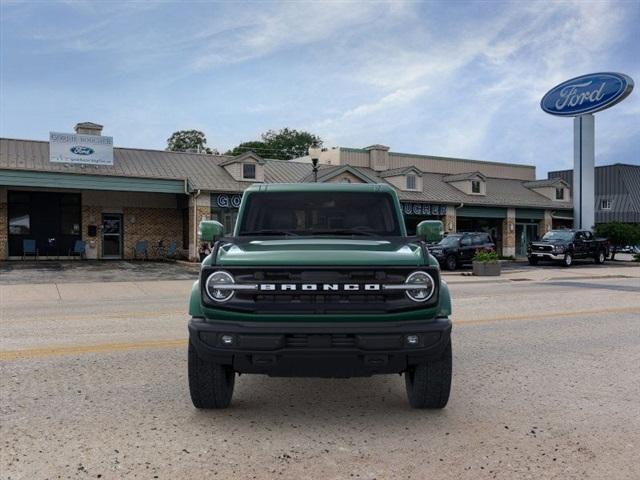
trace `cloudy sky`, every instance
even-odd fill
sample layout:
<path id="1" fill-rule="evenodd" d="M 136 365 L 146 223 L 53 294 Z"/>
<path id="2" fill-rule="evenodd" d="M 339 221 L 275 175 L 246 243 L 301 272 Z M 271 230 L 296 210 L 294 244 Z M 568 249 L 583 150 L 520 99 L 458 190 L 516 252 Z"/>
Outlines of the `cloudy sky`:
<path id="1" fill-rule="evenodd" d="M 539 110 L 539 99 L 549 88 L 566 79 L 594 71 L 620 71 L 640 82 L 640 1 L 468 2 L 341 1 L 303 2 L 34 1 L 28 2 L 1 0 L 0 136 L 47 140 L 49 130 L 69 131 L 78 120 L 105 124 L 104 135 L 113 135 L 116 146 L 163 148 L 174 130 L 196 128 L 205 131 L 210 145 L 222 151 L 243 141 L 257 139 L 262 131 L 286 127 L 308 130 L 321 136 L 327 146 L 363 147 L 375 143 L 388 144 L 393 151 L 531 164 L 537 165 L 539 178 L 549 170 L 572 166 L 572 120 L 548 115 Z M 599 165 L 617 162 L 640 163 L 640 87 L 616 107 L 596 114 L 596 160 Z"/>

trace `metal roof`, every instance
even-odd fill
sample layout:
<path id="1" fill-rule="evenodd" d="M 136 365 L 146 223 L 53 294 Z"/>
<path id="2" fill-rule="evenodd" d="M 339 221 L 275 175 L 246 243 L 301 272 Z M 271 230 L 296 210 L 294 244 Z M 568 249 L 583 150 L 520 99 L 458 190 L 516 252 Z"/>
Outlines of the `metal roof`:
<path id="1" fill-rule="evenodd" d="M 484 180 L 487 179 L 485 175 L 478 171 L 473 171 L 475 172 L 471 172 L 449 175 L 443 176 L 443 181 L 448 182 L 454 182 L 467 180 L 471 180 L 476 178 L 480 178 Z"/>
<path id="2" fill-rule="evenodd" d="M 640 165 L 634 165 L 617 163 L 617 164 L 595 167 L 594 187 L 595 191 L 594 201 L 596 223 L 604 223 L 614 221 L 633 223 L 640 223 Z M 571 185 L 573 181 L 573 169 L 548 172 L 549 179 L 555 179 L 559 178 Z M 601 203 L 604 199 L 610 201 L 611 209 L 601 209 Z"/>
<path id="3" fill-rule="evenodd" d="M 555 178 L 545 179 L 526 182 L 523 184 L 528 188 L 554 187 L 558 185 L 569 186 L 566 182 L 560 178 Z"/>
<path id="4" fill-rule="evenodd" d="M 221 164 L 233 157 L 226 156 L 130 148 L 114 148 L 114 166 L 73 165 L 49 162 L 48 142 L 0 138 L 0 170 L 26 170 L 34 172 L 56 172 L 81 175 L 186 180 L 193 189 L 217 192 L 242 192 L 249 186 L 249 182 L 236 181 Z M 404 201 L 474 205 L 524 207 L 559 209 L 572 209 L 571 203 L 553 201 L 527 188 L 523 180 L 486 177 L 486 195 L 467 195 L 443 180 L 452 175 L 422 172 L 423 190 L 418 192 L 397 190 L 399 198 Z M 307 181 L 312 177 L 310 164 L 306 163 L 266 159 L 264 166 L 265 183 L 297 183 Z M 375 183 L 388 184 L 377 172 L 370 168 L 349 166 L 349 170 Z M 319 169 L 319 179 L 328 179 L 337 170 L 344 169 L 344 165 L 335 166 L 321 165 Z M 640 177 L 633 181 L 640 185 Z M 478 175 L 475 171 L 468 175 Z"/>

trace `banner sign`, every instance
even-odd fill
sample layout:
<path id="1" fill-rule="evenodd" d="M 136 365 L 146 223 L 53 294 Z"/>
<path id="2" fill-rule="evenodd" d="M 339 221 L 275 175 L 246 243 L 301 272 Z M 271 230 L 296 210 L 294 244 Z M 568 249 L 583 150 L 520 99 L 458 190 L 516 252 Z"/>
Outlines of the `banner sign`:
<path id="1" fill-rule="evenodd" d="M 220 208 L 239 208 L 242 198 L 242 194 L 219 194 L 214 196 L 214 205 Z"/>
<path id="2" fill-rule="evenodd" d="M 446 215 L 446 205 L 437 205 L 417 203 L 402 203 L 402 207 L 405 215 L 440 216 Z"/>
<path id="3" fill-rule="evenodd" d="M 628 76 L 620 73 L 604 72 L 580 76 L 566 81 L 549 90 L 541 100 L 541 108 L 547 113 L 559 116 L 577 116 L 596 112 L 610 107 L 620 102 L 630 94 L 634 86 L 634 81 Z"/>
<path id="4" fill-rule="evenodd" d="M 65 133 L 50 132 L 49 149 L 49 162 L 60 163 L 101 165 L 113 165 L 113 137 L 94 135 L 75 134 Z"/>

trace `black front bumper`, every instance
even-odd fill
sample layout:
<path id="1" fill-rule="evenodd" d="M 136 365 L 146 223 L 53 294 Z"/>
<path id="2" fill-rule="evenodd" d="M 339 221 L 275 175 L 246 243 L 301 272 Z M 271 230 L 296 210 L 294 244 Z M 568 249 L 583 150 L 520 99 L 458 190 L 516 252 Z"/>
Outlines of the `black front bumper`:
<path id="1" fill-rule="evenodd" d="M 236 322 L 205 320 L 201 318 L 192 318 L 189 324 L 190 341 L 200 357 L 206 360 L 232 366 L 237 372 L 266 374 L 272 376 L 337 377 L 351 377 L 403 372 L 412 365 L 439 358 L 450 341 L 451 321 L 447 318 L 439 318 L 423 321 L 389 322 L 315 323 L 267 322 Z M 417 344 L 409 344 L 407 336 L 418 336 Z M 232 338 L 232 345 L 223 344 L 222 337 Z"/>

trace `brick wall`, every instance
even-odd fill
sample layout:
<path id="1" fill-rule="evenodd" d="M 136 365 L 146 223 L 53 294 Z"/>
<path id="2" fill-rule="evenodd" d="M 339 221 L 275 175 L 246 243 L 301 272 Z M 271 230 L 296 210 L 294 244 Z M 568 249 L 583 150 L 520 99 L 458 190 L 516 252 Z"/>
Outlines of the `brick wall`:
<path id="1" fill-rule="evenodd" d="M 207 220 L 211 218 L 211 207 L 209 206 L 200 205 L 196 206 L 196 223 L 194 228 L 194 214 L 193 205 L 189 207 L 189 259 L 193 261 L 199 261 L 198 249 L 200 245 L 195 236 L 197 233 L 197 228 L 201 220 Z"/>
<path id="2" fill-rule="evenodd" d="M 544 219 L 540 220 L 539 223 L 538 234 L 540 238 L 546 233 L 552 229 L 553 220 L 552 215 L 550 210 L 545 210 L 544 215 Z"/>
<path id="3" fill-rule="evenodd" d="M 82 240 L 85 241 L 86 245 L 87 258 L 99 258 L 102 250 L 101 243 L 101 233 L 99 229 L 97 231 L 97 235 L 94 237 L 88 237 L 88 225 L 94 225 L 99 226 L 101 223 L 101 207 L 83 205 L 81 211 L 81 216 Z"/>
<path id="4" fill-rule="evenodd" d="M 507 208 L 507 218 L 503 220 L 502 229 L 502 255 L 507 256 L 515 256 L 516 239 L 515 230 L 516 213 L 514 208 Z"/>
<path id="5" fill-rule="evenodd" d="M 149 248 L 149 258 L 156 258 L 156 253 L 154 248 L 157 244 L 159 240 L 163 240 L 165 248 L 171 240 L 180 248 L 182 241 L 182 218 L 180 209 L 124 207 L 123 212 L 124 242 L 123 249 L 123 256 L 126 260 L 134 258 L 133 250 L 137 242 L 141 240 L 147 240 Z"/>
<path id="6" fill-rule="evenodd" d="M 444 226 L 445 232 L 450 233 L 456 233 L 457 229 L 457 222 L 456 207 L 448 204 L 446 211 L 446 215 L 442 219 Z"/>

